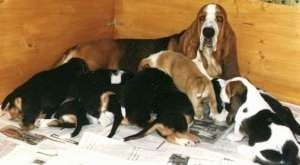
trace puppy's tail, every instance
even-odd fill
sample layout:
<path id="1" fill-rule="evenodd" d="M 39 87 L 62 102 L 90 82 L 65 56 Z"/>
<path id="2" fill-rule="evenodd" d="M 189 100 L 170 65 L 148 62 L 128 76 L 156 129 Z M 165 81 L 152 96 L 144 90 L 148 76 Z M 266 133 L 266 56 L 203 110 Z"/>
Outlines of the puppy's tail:
<path id="1" fill-rule="evenodd" d="M 102 100 L 101 102 L 102 106 L 102 110 L 100 111 L 108 111 L 112 113 L 114 117 L 114 119 L 113 123 L 112 128 L 108 136 L 106 136 L 110 138 L 113 137 L 117 130 L 117 129 L 121 122 L 123 118 L 121 110 L 121 106 L 117 97 L 114 93 L 110 92 L 106 92 L 101 96 Z"/>
<path id="2" fill-rule="evenodd" d="M 153 120 L 155 121 L 150 122 L 146 127 L 139 132 L 135 134 L 124 138 L 124 141 L 127 141 L 141 138 L 155 131 L 156 130 L 158 125 L 157 124 L 157 120 Z"/>
<path id="3" fill-rule="evenodd" d="M 282 153 L 272 150 L 267 150 L 261 151 L 262 156 L 266 159 L 268 160 L 268 161 L 260 159 L 261 158 L 256 157 L 255 162 L 265 165 L 297 165 L 300 163 L 298 155 L 298 149 L 297 144 L 296 144 L 292 141 L 287 141 L 282 148 Z"/>

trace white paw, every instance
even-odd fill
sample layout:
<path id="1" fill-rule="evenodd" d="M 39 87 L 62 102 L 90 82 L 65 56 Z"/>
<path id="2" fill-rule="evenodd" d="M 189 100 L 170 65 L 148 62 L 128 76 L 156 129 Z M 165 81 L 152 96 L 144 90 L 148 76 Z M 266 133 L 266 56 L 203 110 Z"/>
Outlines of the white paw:
<path id="1" fill-rule="evenodd" d="M 107 127 L 112 124 L 114 120 L 114 116 L 113 113 L 106 111 L 104 112 L 103 112 L 98 120 L 98 121 L 102 127 L 105 127 L 103 128 Z"/>
<path id="2" fill-rule="evenodd" d="M 34 124 L 36 127 L 40 128 L 44 128 L 49 127 L 48 124 L 49 123 L 57 119 L 37 119 Z"/>
<path id="3" fill-rule="evenodd" d="M 244 137 L 244 135 L 240 134 L 232 133 L 228 135 L 227 138 L 228 139 L 231 141 L 238 142 L 236 141 L 241 141 Z"/>
<path id="4" fill-rule="evenodd" d="M 226 116 L 227 118 L 228 112 L 226 110 L 222 110 L 222 112 L 218 114 L 213 116 L 214 115 L 210 115 L 210 116 L 213 120 L 218 122 L 222 122 L 226 121 Z"/>
<path id="5" fill-rule="evenodd" d="M 189 139 L 181 138 L 176 138 L 175 143 L 183 146 L 193 146 L 197 144 L 193 141 Z"/>

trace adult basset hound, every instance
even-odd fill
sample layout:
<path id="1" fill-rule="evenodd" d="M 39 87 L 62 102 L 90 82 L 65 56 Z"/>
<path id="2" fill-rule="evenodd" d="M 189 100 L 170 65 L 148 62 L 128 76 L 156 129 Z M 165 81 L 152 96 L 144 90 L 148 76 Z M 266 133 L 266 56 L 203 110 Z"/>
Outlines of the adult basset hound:
<path id="1" fill-rule="evenodd" d="M 239 75 L 239 71 L 236 54 L 237 54 L 236 45 L 236 40 L 234 32 L 231 27 L 228 21 L 227 15 L 223 7 L 217 4 L 207 4 L 202 7 L 199 11 L 196 18 L 192 24 L 180 35 L 176 39 L 176 37 L 171 38 L 169 44 L 169 48 L 183 53 L 190 58 L 194 59 L 194 61 L 202 72 L 207 75 L 210 79 L 215 78 L 220 76 L 225 79 L 231 78 Z"/>
<path id="2" fill-rule="evenodd" d="M 198 64 L 199 69 L 210 78 L 220 77 L 226 79 L 234 77 L 239 75 L 239 71 L 236 54 L 236 44 L 235 35 L 228 21 L 225 10 L 219 5 L 215 4 L 207 4 L 201 8 L 192 24 L 186 29 L 180 33 L 167 37 L 156 39 L 119 39 L 115 40 L 111 39 L 101 39 L 97 41 L 91 42 L 92 46 L 88 44 L 81 45 L 72 50 L 76 52 L 76 57 L 81 57 L 86 60 L 91 69 L 96 69 L 102 67 L 104 67 L 116 69 L 116 65 L 120 68 L 135 72 L 140 61 L 149 55 L 168 49 L 179 52 L 194 60 L 194 62 Z M 69 58 L 67 54 L 59 63 L 63 63 Z"/>

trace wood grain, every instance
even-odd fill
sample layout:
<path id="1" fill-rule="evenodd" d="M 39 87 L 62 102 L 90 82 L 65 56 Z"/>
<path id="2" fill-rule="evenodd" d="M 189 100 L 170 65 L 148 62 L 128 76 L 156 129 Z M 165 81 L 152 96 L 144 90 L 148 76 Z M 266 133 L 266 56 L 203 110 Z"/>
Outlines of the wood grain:
<path id="1" fill-rule="evenodd" d="M 0 5 L 0 56 L 1 60 L 0 71 L 0 98 L 4 97 L 7 93 L 38 71 L 49 68 L 60 56 L 63 51 L 76 44 L 101 38 L 157 38 L 180 32 L 191 24 L 201 6 L 209 2 L 216 2 L 224 6 L 229 16 L 229 20 L 237 36 L 238 50 L 238 57 L 241 73 L 249 78 L 253 83 L 269 92 L 284 101 L 300 104 L 300 52 L 300 7 L 265 3 L 257 0 L 203 0 L 199 1 L 191 0 L 137 0 L 92 0 L 88 1 L 72 0 L 44 0 L 40 1 L 32 0 L 1 0 Z"/>
<path id="2" fill-rule="evenodd" d="M 200 1 L 188 0 L 183 1 L 179 0 L 166 1 L 156 0 L 145 0 L 141 1 L 129 0 L 117 0 L 115 16 L 116 23 L 116 29 L 114 35 L 115 38 L 157 38 L 179 32 L 188 27 L 195 18 L 196 14 L 201 6 L 209 2 L 215 2 L 220 4 L 224 7 L 228 14 L 230 22 L 237 36 L 239 65 L 242 75 L 247 77 L 257 86 L 269 92 L 284 101 L 300 104 L 300 76 L 297 76 L 300 72 L 300 7 L 272 4 L 261 2 L 257 0 L 204 0 Z"/>
<path id="3" fill-rule="evenodd" d="M 0 98 L 5 97 L 10 91 L 33 75 L 35 73 L 48 68 L 57 60 L 65 50 L 79 43 L 101 38 L 111 38 L 113 31 L 111 24 L 113 17 L 113 1 L 105 0 L 91 0 L 87 1 L 75 0 L 28 0 L 24 1 L 20 0 L 5 0 L 0 2 L 0 57 L 1 61 L 0 70 Z"/>

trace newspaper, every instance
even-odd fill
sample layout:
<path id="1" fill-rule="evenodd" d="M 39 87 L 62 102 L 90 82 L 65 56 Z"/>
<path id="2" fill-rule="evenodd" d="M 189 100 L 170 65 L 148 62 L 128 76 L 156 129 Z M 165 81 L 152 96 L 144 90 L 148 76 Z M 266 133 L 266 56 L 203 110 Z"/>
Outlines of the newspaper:
<path id="1" fill-rule="evenodd" d="M 229 126 L 224 122 L 214 122 L 213 120 L 205 119 L 203 120 L 194 120 L 193 124 L 190 129 L 191 132 L 197 135 L 202 139 L 200 140 L 210 143 L 215 143 L 221 136 L 225 134 L 225 133 L 229 128 Z"/>
<path id="2" fill-rule="evenodd" d="M 168 164 L 173 165 L 202 165 L 253 164 L 252 162 L 243 158 L 237 152 L 237 146 L 242 143 L 246 143 L 247 139 L 241 142 L 231 142 L 226 138 L 228 134 L 232 132 L 234 126 L 228 126 L 223 123 L 213 123 L 209 121 L 196 121 L 190 130 L 199 135 L 201 139 L 201 143 L 191 147 L 180 146 L 166 142 L 164 138 L 155 133 L 149 135 L 143 138 L 126 142 L 123 142 L 123 138 L 137 132 L 141 129 L 135 126 L 120 126 L 117 131 L 113 139 L 105 137 L 109 134 L 111 127 L 103 127 L 98 124 L 93 124 L 84 126 L 80 134 L 74 138 L 70 138 L 70 134 L 74 129 L 49 128 L 49 127 L 36 129 L 23 135 L 28 141 L 7 136 L 0 131 L 0 165 L 19 164 L 25 165 L 28 164 L 33 165 L 56 164 L 94 164 L 96 161 L 105 162 L 105 164 L 115 164 L 119 163 L 126 164 L 160 164 L 164 165 Z M 0 130 L 8 125 L 18 127 L 17 123 L 4 119 L 0 119 Z M 300 109 L 298 106 L 292 108 L 296 118 L 299 122 L 300 116 L 298 110 Z"/>

